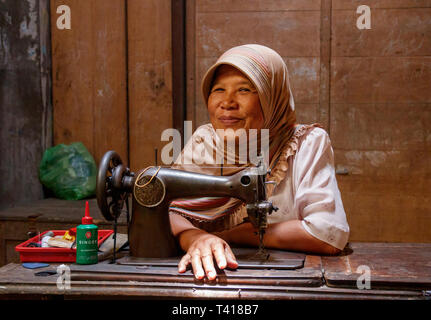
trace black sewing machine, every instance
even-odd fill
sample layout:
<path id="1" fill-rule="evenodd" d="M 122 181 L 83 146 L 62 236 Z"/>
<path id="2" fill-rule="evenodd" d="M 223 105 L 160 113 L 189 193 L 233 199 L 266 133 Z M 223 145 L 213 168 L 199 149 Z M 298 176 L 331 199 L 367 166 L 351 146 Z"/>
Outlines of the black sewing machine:
<path id="1" fill-rule="evenodd" d="M 101 160 L 97 180 L 97 197 L 98 205 L 105 218 L 109 221 L 116 221 L 122 211 L 124 204 L 128 207 L 128 195 L 132 193 L 132 214 L 129 229 L 129 237 L 130 255 L 134 257 L 157 258 L 173 257 L 178 255 L 178 248 L 170 229 L 168 210 L 170 202 L 178 198 L 208 196 L 227 196 L 237 198 L 243 201 L 246 205 L 248 220 L 252 223 L 259 235 L 261 245 L 259 249 L 263 250 L 263 238 L 267 224 L 267 215 L 277 209 L 266 199 L 265 182 L 266 170 L 261 160 L 259 166 L 247 168 L 238 173 L 231 176 L 213 176 L 159 167 L 149 167 L 139 171 L 137 175 L 123 164 L 121 159 L 115 151 L 108 151 Z"/>

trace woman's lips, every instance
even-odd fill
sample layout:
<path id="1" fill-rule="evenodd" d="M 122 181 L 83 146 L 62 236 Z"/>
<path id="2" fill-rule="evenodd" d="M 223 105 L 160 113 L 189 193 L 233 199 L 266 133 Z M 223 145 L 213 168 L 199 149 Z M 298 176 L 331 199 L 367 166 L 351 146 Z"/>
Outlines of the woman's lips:
<path id="1" fill-rule="evenodd" d="M 226 116 L 222 116 L 218 118 L 219 121 L 225 125 L 231 125 L 236 124 L 242 120 L 241 118 Z"/>

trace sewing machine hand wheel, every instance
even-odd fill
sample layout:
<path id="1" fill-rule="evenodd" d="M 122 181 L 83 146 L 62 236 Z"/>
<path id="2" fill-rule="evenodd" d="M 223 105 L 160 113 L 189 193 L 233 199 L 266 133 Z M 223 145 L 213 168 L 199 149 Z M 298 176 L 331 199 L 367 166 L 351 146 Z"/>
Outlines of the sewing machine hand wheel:
<path id="1" fill-rule="evenodd" d="M 96 185 L 96 191 L 98 206 L 106 220 L 111 221 L 118 217 L 121 213 L 124 203 L 127 199 L 127 190 L 123 183 L 125 176 L 133 176 L 129 169 L 123 164 L 119 155 L 114 151 L 108 151 L 103 157 L 100 163 L 99 168 Z"/>

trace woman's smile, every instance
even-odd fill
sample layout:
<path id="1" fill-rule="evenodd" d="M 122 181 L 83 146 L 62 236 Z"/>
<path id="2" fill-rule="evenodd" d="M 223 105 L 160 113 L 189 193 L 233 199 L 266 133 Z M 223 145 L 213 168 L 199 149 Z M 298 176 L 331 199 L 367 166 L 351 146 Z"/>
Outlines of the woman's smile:
<path id="1" fill-rule="evenodd" d="M 238 117 L 230 116 L 220 116 L 219 115 L 218 120 L 222 123 L 227 127 L 230 126 L 235 125 L 241 121 L 244 120 Z"/>

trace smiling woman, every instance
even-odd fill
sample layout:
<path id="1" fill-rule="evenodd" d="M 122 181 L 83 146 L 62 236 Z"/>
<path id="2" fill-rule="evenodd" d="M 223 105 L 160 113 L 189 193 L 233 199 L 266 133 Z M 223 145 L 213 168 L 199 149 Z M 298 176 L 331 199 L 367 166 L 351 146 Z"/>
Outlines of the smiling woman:
<path id="1" fill-rule="evenodd" d="M 231 175 L 253 164 L 249 161 L 245 163 L 238 162 L 237 148 L 219 151 L 221 141 L 236 139 L 239 131 L 250 133 L 254 130 L 260 131 L 256 139 L 261 140 L 263 130 L 269 131 L 269 150 L 258 149 L 261 153 L 268 152 L 266 167 L 272 168 L 267 178 L 275 182 L 275 186 L 268 186 L 267 196 L 279 210 L 268 217 L 269 224 L 265 234 L 264 243 L 265 247 L 333 255 L 343 249 L 348 240 L 349 230 L 335 175 L 333 152 L 328 134 L 318 124 L 306 125 L 297 124 L 293 96 L 291 92 L 287 67 L 280 55 L 271 49 L 260 45 L 245 45 L 233 48 L 224 53 L 205 75 L 202 82 L 202 92 L 207 105 L 211 123 L 199 127 L 186 145 L 173 168 L 219 176 L 220 171 L 211 156 L 218 153 L 223 154 L 224 164 L 230 158 L 235 160 L 232 165 L 223 167 L 223 175 Z M 195 277 L 201 280 L 205 275 L 210 279 L 216 278 L 214 259 L 219 268 L 236 268 L 238 264 L 230 248 L 230 244 L 259 246 L 259 239 L 250 223 L 242 220 L 247 216 L 244 204 L 239 199 L 211 197 L 194 199 L 182 199 L 172 202 L 170 209 L 171 229 L 186 253 L 179 263 L 178 270 L 184 272 L 188 264 L 192 265 Z M 248 135 L 247 145 L 262 146 Z"/>

